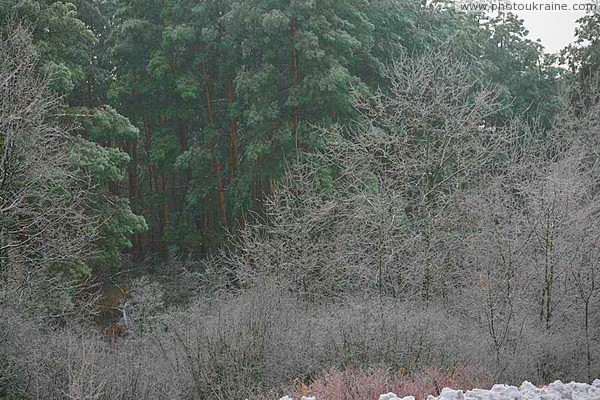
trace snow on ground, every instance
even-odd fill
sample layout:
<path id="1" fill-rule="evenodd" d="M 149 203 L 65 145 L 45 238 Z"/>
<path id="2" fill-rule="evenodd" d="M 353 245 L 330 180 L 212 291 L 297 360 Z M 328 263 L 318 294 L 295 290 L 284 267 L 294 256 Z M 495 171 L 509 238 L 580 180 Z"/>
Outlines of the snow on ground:
<path id="1" fill-rule="evenodd" d="M 556 381 L 546 386 L 539 388 L 526 381 L 519 387 L 500 384 L 494 385 L 490 390 L 478 389 L 469 390 L 465 392 L 448 388 L 444 388 L 438 397 L 429 396 L 427 400 L 600 400 L 600 379 L 596 379 L 591 385 L 584 383 L 564 383 L 560 381 Z M 388 393 L 380 395 L 379 400 L 415 400 L 414 396 L 408 396 L 401 398 L 393 393 Z M 319 400 L 314 397 L 302 397 L 301 400 Z M 279 400 L 293 400 L 290 396 L 285 396 Z"/>

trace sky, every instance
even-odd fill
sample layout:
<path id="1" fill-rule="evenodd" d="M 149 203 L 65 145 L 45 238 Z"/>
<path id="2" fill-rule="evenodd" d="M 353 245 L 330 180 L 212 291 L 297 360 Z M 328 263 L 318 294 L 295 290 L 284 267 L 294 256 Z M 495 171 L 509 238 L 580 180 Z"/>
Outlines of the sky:
<path id="1" fill-rule="evenodd" d="M 545 52 L 550 53 L 557 52 L 569 44 L 574 41 L 574 32 L 576 25 L 575 21 L 579 18 L 585 15 L 585 11 L 578 12 L 572 11 L 548 12 L 550 11 L 528 11 L 530 12 L 521 11 L 516 14 L 524 20 L 524 25 L 529 31 L 529 38 L 533 40 L 540 39 L 542 44 L 545 48 Z"/>

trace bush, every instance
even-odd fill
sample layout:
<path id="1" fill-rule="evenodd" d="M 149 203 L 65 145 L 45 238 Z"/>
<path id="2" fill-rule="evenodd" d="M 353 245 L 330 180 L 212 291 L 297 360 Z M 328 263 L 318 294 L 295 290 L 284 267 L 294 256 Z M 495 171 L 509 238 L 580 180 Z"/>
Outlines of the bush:
<path id="1" fill-rule="evenodd" d="M 378 367 L 373 367 L 362 369 L 350 367 L 343 370 L 336 370 L 328 371 L 318 378 L 309 386 L 302 384 L 297 384 L 293 394 L 294 398 L 307 395 L 311 393 L 320 400 L 357 400 L 378 399 L 381 394 L 392 392 L 400 397 L 413 396 L 417 399 L 425 399 L 430 395 L 438 396 L 442 388 L 449 387 L 465 390 L 476 388 L 489 388 L 492 384 L 492 379 L 490 375 L 479 372 L 464 366 L 458 366 L 453 368 L 445 369 L 430 367 L 411 375 L 407 373 L 404 368 L 396 371 Z"/>
<path id="2" fill-rule="evenodd" d="M 270 398 L 300 390 L 298 379 L 306 385 L 313 384 L 313 392 L 325 400 L 338 391 L 352 399 L 393 390 L 397 394 L 424 396 L 446 386 L 464 388 L 488 386 L 491 381 L 510 383 L 528 380 L 540 383 L 549 376 L 585 381 L 584 361 L 569 366 L 568 362 L 575 359 L 573 341 L 561 331 L 548 336 L 543 331 L 535 332 L 528 328 L 510 362 L 497 371 L 494 347 L 486 340 L 484 326 L 462 315 L 450 312 L 451 306 L 439 304 L 421 305 L 405 301 L 353 297 L 326 304 L 307 303 L 273 283 L 265 280 L 254 288 L 235 294 L 221 294 L 196 303 L 189 307 L 164 312 L 153 317 L 151 330 L 110 343 L 87 331 L 67 327 L 51 329 L 14 312 L 2 312 L 6 316 L 0 323 L 0 333 L 6 346 L 0 346 L 0 366 L 3 372 L 0 393 L 50 399 L 64 398 L 65 393 L 73 398 L 124 399 L 204 398 L 209 399 Z M 564 343 L 564 351 L 559 354 L 552 350 Z M 558 354 L 550 361 L 547 354 Z"/>

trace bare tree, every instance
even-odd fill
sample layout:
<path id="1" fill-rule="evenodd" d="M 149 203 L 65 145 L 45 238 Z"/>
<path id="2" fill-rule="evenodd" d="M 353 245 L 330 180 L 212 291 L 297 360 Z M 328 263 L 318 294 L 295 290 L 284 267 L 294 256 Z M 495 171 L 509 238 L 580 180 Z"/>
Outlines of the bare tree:
<path id="1" fill-rule="evenodd" d="M 455 194 L 478 183 L 480 172 L 489 165 L 494 154 L 513 133 L 511 128 L 491 128 L 485 121 L 502 107 L 495 89 L 474 81 L 468 66 L 444 53 L 432 53 L 413 60 L 405 59 L 397 61 L 388 69 L 389 91 L 365 97 L 357 93 L 355 105 L 364 118 L 353 126 L 319 130 L 324 142 L 321 151 L 304 155 L 302 163 L 291 168 L 268 205 L 267 221 L 249 225 L 243 234 L 239 260 L 233 262 L 241 280 L 262 272 L 279 277 L 296 290 L 319 296 L 327 296 L 372 288 L 381 295 L 388 294 L 401 298 L 420 297 L 429 301 L 437 295 L 448 295 L 452 279 L 458 279 L 460 237 L 462 210 Z"/>

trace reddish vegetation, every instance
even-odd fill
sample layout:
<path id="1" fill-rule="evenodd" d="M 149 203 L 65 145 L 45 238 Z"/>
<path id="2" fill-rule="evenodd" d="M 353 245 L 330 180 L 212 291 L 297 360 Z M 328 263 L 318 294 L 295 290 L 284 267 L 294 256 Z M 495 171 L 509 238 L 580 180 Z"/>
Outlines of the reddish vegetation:
<path id="1" fill-rule="evenodd" d="M 403 370 L 392 371 L 381 368 L 370 368 L 366 369 L 348 368 L 342 371 L 336 370 L 330 371 L 315 380 L 311 386 L 312 393 L 318 400 L 377 400 L 382 393 L 393 392 L 401 397 L 408 396 L 413 396 L 417 399 L 426 399 L 428 395 L 438 395 L 442 388 L 449 387 L 465 390 L 476 388 L 490 388 L 492 384 L 491 376 L 463 366 L 450 369 L 442 369 L 435 367 L 428 368 L 414 374 L 409 374 Z M 309 394 L 309 387 L 304 384 L 297 384 L 293 394 L 294 398 Z"/>

